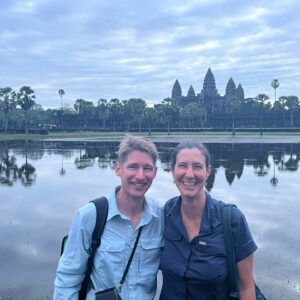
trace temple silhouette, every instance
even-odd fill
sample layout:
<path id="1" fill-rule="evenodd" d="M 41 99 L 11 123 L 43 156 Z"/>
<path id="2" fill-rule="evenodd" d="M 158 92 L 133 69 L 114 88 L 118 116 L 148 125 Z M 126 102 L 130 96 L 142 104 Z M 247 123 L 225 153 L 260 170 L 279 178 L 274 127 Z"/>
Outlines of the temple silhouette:
<path id="1" fill-rule="evenodd" d="M 199 104 L 199 106 L 206 108 L 207 111 L 210 112 L 222 111 L 226 99 L 232 96 L 237 96 L 243 104 L 245 100 L 244 91 L 242 86 L 239 82 L 237 88 L 234 81 L 231 77 L 226 86 L 225 95 L 221 96 L 217 90 L 214 76 L 210 68 L 209 68 L 205 76 L 202 89 L 200 93 L 196 93 L 192 85 L 189 87 L 187 95 L 185 96 L 182 95 L 182 90 L 179 82 L 177 78 L 173 86 L 171 98 L 175 101 L 178 106 L 183 107 L 192 102 L 195 102 Z"/>

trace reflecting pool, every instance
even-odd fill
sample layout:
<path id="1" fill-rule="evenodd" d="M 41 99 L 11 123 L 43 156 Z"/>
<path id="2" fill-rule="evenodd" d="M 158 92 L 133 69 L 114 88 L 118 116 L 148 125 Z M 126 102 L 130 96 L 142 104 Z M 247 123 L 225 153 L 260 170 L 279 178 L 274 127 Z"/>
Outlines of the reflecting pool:
<path id="1" fill-rule="evenodd" d="M 113 166 L 119 141 L 92 142 L 75 142 L 55 141 L 49 142 L 12 141 L 0 143 L 0 299 L 51 299 L 53 294 L 53 283 L 60 252 L 61 238 L 68 233 L 75 210 L 94 198 L 110 193 L 113 188 L 121 182 L 114 174 Z M 212 172 L 206 187 L 213 197 L 230 203 L 234 203 L 242 210 L 246 217 L 255 240 L 259 247 L 255 255 L 254 277 L 257 283 L 270 299 L 300 299 L 300 197 L 300 172 L 299 168 L 300 152 L 300 144 L 273 144 L 255 143 L 249 144 L 207 143 L 212 156 Z M 159 170 L 156 178 L 148 194 L 162 202 L 178 194 L 170 172 L 170 154 L 176 142 L 156 142 L 160 153 Z"/>

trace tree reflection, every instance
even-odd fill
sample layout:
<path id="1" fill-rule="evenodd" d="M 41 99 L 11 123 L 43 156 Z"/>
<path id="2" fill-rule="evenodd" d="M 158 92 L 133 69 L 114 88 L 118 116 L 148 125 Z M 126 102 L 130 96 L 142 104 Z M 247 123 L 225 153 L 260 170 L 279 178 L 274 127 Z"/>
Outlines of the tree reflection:
<path id="1" fill-rule="evenodd" d="M 294 147 L 293 144 L 290 144 L 290 148 L 288 156 L 288 159 L 287 156 L 283 156 L 279 163 L 279 168 L 277 168 L 281 171 L 285 171 L 294 172 L 298 170 L 299 161 L 300 159 L 300 155 L 299 153 L 295 153 L 293 147 Z"/>
<path id="2" fill-rule="evenodd" d="M 22 165 L 18 171 L 18 177 L 23 185 L 26 186 L 31 186 L 35 180 L 36 178 L 35 168 L 30 164 L 28 162 L 28 140 L 26 140 L 25 149 L 25 164 Z"/>
<path id="3" fill-rule="evenodd" d="M 103 169 L 108 168 L 113 169 L 117 158 L 117 150 L 119 143 L 114 141 L 110 142 L 85 143 L 79 142 L 58 142 L 10 141 L 8 142 L 0 142 L 0 184 L 10 186 L 19 181 L 25 186 L 29 186 L 33 184 L 37 176 L 37 169 L 28 161 L 31 159 L 42 159 L 44 154 L 51 155 L 60 156 L 61 162 L 58 176 L 64 176 L 66 172 L 64 164 L 66 158 L 70 159 L 75 156 L 74 163 L 77 169 L 83 169 L 94 166 L 96 161 L 99 168 Z M 278 183 L 278 179 L 276 176 L 276 171 L 285 172 L 295 172 L 299 170 L 300 150 L 300 144 L 230 144 L 218 143 L 218 144 L 207 144 L 212 157 L 212 171 L 206 182 L 206 187 L 208 191 L 213 190 L 218 169 L 224 167 L 225 177 L 229 185 L 242 177 L 244 170 L 244 165 L 248 167 L 253 166 L 254 173 L 258 176 L 265 176 L 271 172 L 270 159 L 273 159 L 273 169 L 270 184 L 275 187 Z M 159 154 L 162 169 L 167 172 L 171 172 L 171 154 L 177 143 L 171 142 L 161 142 L 156 143 Z M 17 162 L 23 154 L 25 158 L 25 162 L 19 167 Z"/>
<path id="4" fill-rule="evenodd" d="M 208 178 L 207 179 L 205 186 L 208 192 L 210 192 L 212 189 L 214 185 L 215 178 L 216 172 L 217 174 L 217 169 L 212 167 L 211 172 Z"/>
<path id="5" fill-rule="evenodd" d="M 62 155 L 61 166 L 60 172 L 59 172 L 61 176 L 65 175 L 66 171 L 64 168 L 63 161 L 64 158 L 62 154 L 61 157 Z"/>
<path id="6" fill-rule="evenodd" d="M 275 162 L 273 158 L 273 176 L 270 180 L 271 185 L 275 187 L 275 185 L 276 187 L 278 183 L 278 179 L 275 174 Z"/>
<path id="7" fill-rule="evenodd" d="M 263 150 L 263 146 L 264 145 L 260 144 L 260 150 L 257 154 L 257 159 L 253 162 L 253 166 L 255 170 L 254 173 L 258 175 L 256 176 L 265 176 L 268 174 L 270 166 L 268 159 L 268 154 L 267 152 Z"/>
<path id="8" fill-rule="evenodd" d="M 19 180 L 24 186 L 28 186 L 32 185 L 36 178 L 35 169 L 32 165 L 28 163 L 28 159 L 27 150 L 28 141 L 27 140 L 24 148 L 25 154 L 25 163 L 19 168 L 17 164 L 17 160 L 15 156 L 9 154 L 9 147 L 5 144 L 1 147 L 0 166 L 0 183 L 6 185 L 11 186 Z"/>
<path id="9" fill-rule="evenodd" d="M 88 167 L 92 167 L 94 164 L 94 158 L 90 158 L 86 152 L 84 151 L 83 155 L 82 153 L 82 149 L 80 149 L 79 157 L 75 159 L 75 162 L 74 162 L 77 169 L 83 169 Z"/>
<path id="10" fill-rule="evenodd" d="M 171 151 L 168 152 L 166 151 L 162 152 L 161 151 L 160 156 L 161 166 L 164 171 L 169 172 L 171 171 L 171 153 L 172 155 Z"/>
<path id="11" fill-rule="evenodd" d="M 18 171 L 18 177 L 21 181 L 21 183 L 25 186 L 31 186 L 34 182 L 36 178 L 35 169 L 32 165 L 27 162 L 27 156 L 26 158 L 26 162 L 21 167 Z"/>
<path id="12" fill-rule="evenodd" d="M 0 165 L 0 183 L 5 185 L 12 186 L 15 181 L 17 180 L 17 176 L 18 168 L 16 164 L 16 159 L 14 156 L 10 156 L 9 157 L 8 152 L 6 156 L 1 158 Z"/>

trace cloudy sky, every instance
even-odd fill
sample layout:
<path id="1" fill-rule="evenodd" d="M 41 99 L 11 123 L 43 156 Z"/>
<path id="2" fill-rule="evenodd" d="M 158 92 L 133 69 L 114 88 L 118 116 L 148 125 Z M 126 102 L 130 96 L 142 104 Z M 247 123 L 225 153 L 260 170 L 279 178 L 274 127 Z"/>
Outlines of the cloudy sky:
<path id="1" fill-rule="evenodd" d="M 60 106 L 59 89 L 65 89 L 64 101 L 72 105 L 76 99 L 81 98 L 92 101 L 96 104 L 99 98 L 118 98 L 122 100 L 132 98 L 142 98 L 149 104 L 160 103 L 165 97 L 170 97 L 173 84 L 178 78 L 185 96 L 191 83 L 197 93 L 201 91 L 205 74 L 210 66 L 215 77 L 217 88 L 220 94 L 224 94 L 227 82 L 231 76 L 236 84 L 241 83 L 244 89 L 246 97 L 254 97 L 260 93 L 265 93 L 274 99 L 274 91 L 270 84 L 275 77 L 281 82 L 276 95 L 296 95 L 300 97 L 300 0 L 249 1 L 229 0 L 73 0 L 0 0 L 0 87 L 9 86 L 17 90 L 24 85 L 29 85 L 34 89 L 38 103 L 45 107 L 56 107 Z"/>

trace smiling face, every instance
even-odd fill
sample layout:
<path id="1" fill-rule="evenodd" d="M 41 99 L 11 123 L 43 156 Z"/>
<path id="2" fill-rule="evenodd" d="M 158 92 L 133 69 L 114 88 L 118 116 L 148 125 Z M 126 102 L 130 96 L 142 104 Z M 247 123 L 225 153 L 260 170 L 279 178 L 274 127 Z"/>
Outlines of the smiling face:
<path id="1" fill-rule="evenodd" d="M 143 199 L 144 195 L 147 191 L 151 185 L 153 180 L 156 176 L 157 168 L 154 164 L 151 156 L 145 152 L 137 151 L 131 151 L 128 155 L 126 160 L 122 163 L 117 162 L 115 165 L 115 171 L 117 175 L 121 178 L 121 189 L 120 191 L 124 197 L 138 199 Z"/>
<path id="2" fill-rule="evenodd" d="M 206 180 L 210 173 L 211 168 L 210 165 L 207 169 L 206 165 L 205 158 L 199 149 L 195 148 L 184 148 L 177 154 L 176 158 L 176 162 L 172 170 L 174 181 L 181 194 L 182 198 L 191 199 L 195 199 L 200 198 L 204 196 L 204 189 Z"/>

